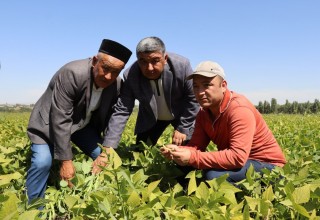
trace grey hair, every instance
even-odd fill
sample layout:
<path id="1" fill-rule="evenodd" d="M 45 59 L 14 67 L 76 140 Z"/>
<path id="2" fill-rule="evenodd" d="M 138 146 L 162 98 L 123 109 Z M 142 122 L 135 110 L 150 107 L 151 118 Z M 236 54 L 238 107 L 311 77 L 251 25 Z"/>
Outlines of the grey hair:
<path id="1" fill-rule="evenodd" d="M 140 53 L 150 52 L 161 51 L 162 54 L 164 54 L 166 50 L 165 45 L 161 39 L 153 36 L 154 37 L 147 37 L 141 40 L 138 44 L 136 48 L 136 55 L 138 56 L 139 52 Z"/>

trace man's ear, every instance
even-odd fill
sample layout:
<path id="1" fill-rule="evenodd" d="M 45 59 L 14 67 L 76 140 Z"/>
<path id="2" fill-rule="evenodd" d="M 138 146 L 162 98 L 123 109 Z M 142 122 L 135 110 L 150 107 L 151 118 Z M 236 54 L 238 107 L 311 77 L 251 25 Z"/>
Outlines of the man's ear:
<path id="1" fill-rule="evenodd" d="M 92 67 L 93 67 L 97 64 L 98 60 L 98 57 L 97 56 L 93 56 L 92 61 Z"/>
<path id="2" fill-rule="evenodd" d="M 166 52 L 164 56 L 165 62 L 166 63 L 168 58 L 168 54 Z"/>
<path id="3" fill-rule="evenodd" d="M 221 84 L 222 89 L 223 87 L 224 93 L 227 88 L 227 81 L 225 80 L 223 80 Z"/>

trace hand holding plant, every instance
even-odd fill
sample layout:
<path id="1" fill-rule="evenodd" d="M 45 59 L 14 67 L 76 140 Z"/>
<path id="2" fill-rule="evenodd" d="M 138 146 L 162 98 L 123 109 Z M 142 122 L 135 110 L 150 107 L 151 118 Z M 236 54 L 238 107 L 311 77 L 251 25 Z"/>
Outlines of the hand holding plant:
<path id="1" fill-rule="evenodd" d="M 110 152 L 110 148 L 106 147 L 104 147 L 102 152 L 101 153 L 94 161 L 92 165 L 92 173 L 95 174 L 100 173 L 102 169 L 101 167 L 105 167 L 108 163 L 108 155 Z"/>
<path id="2" fill-rule="evenodd" d="M 71 180 L 75 175 L 75 168 L 73 164 L 72 160 L 66 160 L 61 162 L 60 172 L 60 176 L 62 180 L 64 180 L 69 184 L 67 185 L 71 188 L 74 186 Z"/>
<path id="3" fill-rule="evenodd" d="M 160 149 L 161 154 L 166 158 L 170 160 L 172 160 L 172 156 L 171 153 L 175 151 L 178 147 L 178 146 L 173 144 L 169 144 L 167 145 L 163 145 Z"/>

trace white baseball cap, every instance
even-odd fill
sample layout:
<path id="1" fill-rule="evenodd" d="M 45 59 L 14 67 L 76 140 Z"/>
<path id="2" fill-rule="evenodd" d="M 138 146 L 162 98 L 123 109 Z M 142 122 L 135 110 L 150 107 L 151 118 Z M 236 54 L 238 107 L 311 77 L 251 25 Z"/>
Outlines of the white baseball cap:
<path id="1" fill-rule="evenodd" d="M 213 77 L 218 75 L 225 79 L 225 74 L 223 69 L 218 63 L 211 61 L 204 61 L 200 63 L 199 63 L 192 74 L 187 77 L 187 81 L 188 80 L 192 79 L 195 75 L 201 75 L 207 77 Z"/>

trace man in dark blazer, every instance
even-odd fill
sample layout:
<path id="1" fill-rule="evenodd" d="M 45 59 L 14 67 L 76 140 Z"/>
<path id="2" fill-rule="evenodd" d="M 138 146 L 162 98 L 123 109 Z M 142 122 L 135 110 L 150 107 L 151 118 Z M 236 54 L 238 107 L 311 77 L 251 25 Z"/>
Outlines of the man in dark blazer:
<path id="1" fill-rule="evenodd" d="M 106 158 L 98 144 L 104 145 L 101 133 L 106 133 L 106 127 L 110 118 L 113 105 L 115 104 L 120 90 L 121 78 L 117 76 L 125 66 L 131 55 L 131 51 L 124 46 L 112 40 L 104 39 L 102 42 L 97 55 L 87 59 L 73 61 L 61 67 L 53 77 L 44 93 L 35 105 L 31 114 L 27 132 L 32 143 L 31 148 L 32 153 L 30 170 L 28 170 L 26 184 L 28 198 L 30 203 L 35 198 L 44 197 L 47 181 L 52 163 L 52 158 L 61 161 L 60 174 L 61 178 L 67 181 L 71 185 L 70 179 L 75 175 L 75 169 L 72 162 L 73 156 L 70 140 L 84 152 L 94 160 L 92 171 L 95 173 L 100 171 L 100 165 L 106 165 Z"/>
<path id="2" fill-rule="evenodd" d="M 192 82 L 185 79 L 193 72 L 188 59 L 179 55 L 171 53 L 166 53 L 165 46 L 162 40 L 157 37 L 148 37 L 141 40 L 138 44 L 136 49 L 137 61 L 124 72 L 124 83 L 121 90 L 121 94 L 115 106 L 115 110 L 109 122 L 107 135 L 105 137 L 106 146 L 116 148 L 127 121 L 134 108 L 135 100 L 139 100 L 139 110 L 135 128 L 135 134 L 137 134 L 137 145 L 141 140 L 148 144 L 155 144 L 167 126 L 171 123 L 174 128 L 172 136 L 172 143 L 179 145 L 191 138 L 193 131 L 194 121 L 199 108 L 192 90 Z"/>

